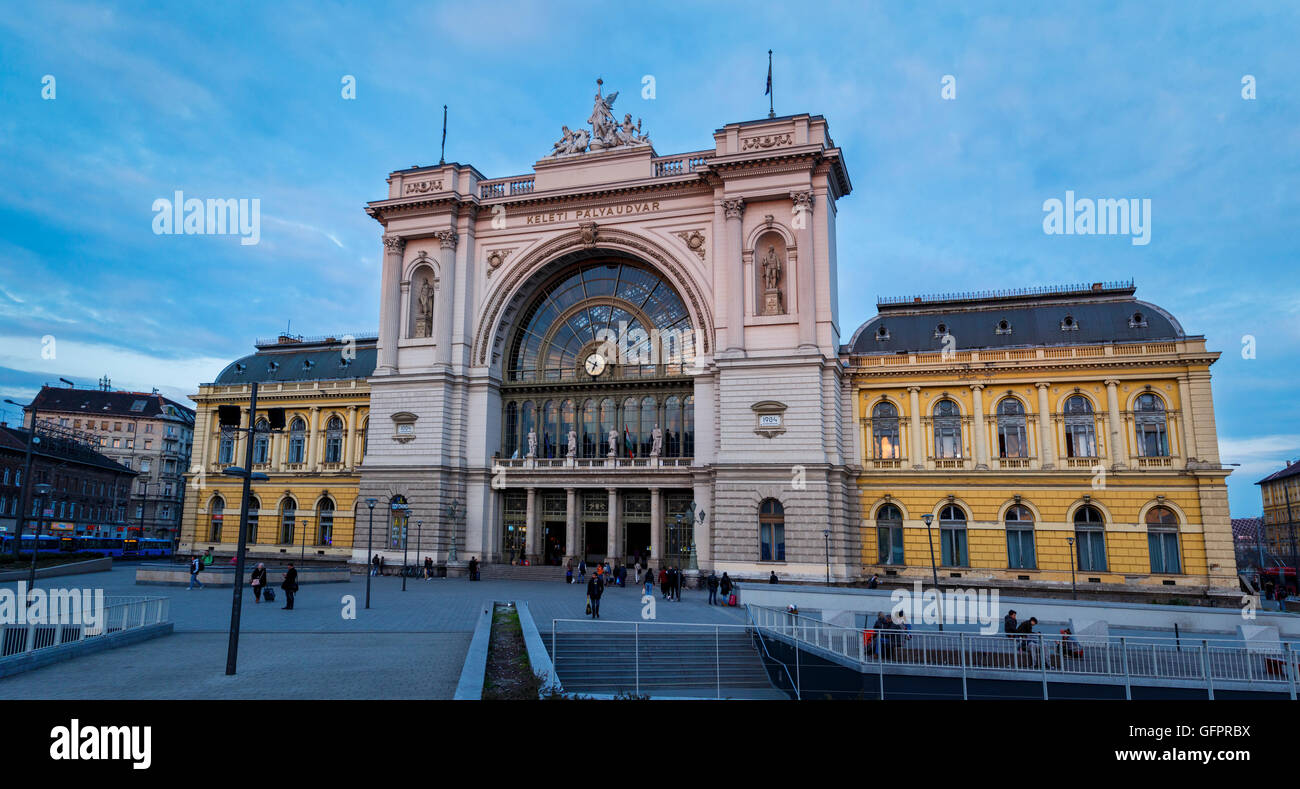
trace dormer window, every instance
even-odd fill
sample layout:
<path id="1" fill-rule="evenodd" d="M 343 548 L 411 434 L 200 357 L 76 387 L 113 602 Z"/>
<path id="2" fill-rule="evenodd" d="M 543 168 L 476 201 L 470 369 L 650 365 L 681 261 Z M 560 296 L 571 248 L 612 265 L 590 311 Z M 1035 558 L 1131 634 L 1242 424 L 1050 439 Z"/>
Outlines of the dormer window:
<path id="1" fill-rule="evenodd" d="M 876 330 L 875 336 L 877 341 L 882 341 L 890 339 L 890 334 L 887 328 L 882 325 Z"/>
<path id="2" fill-rule="evenodd" d="M 310 370 L 314 363 L 312 360 L 308 359 L 303 361 L 303 366 L 304 370 Z"/>
<path id="3" fill-rule="evenodd" d="M 271 360 L 268 364 L 268 371 L 273 373 L 279 368 L 279 363 Z"/>
<path id="4" fill-rule="evenodd" d="M 1139 312 L 1134 312 L 1130 318 L 1129 323 L 1129 328 L 1146 328 L 1148 325 L 1147 321 L 1143 313 Z"/>
<path id="5" fill-rule="evenodd" d="M 1063 331 L 1078 331 L 1078 324 L 1075 320 L 1072 315 L 1066 315 L 1062 320 L 1060 324 L 1060 329 Z"/>
<path id="6" fill-rule="evenodd" d="M 939 323 L 936 328 L 934 336 L 937 338 L 941 338 L 945 337 L 950 333 L 946 323 Z"/>
<path id="7" fill-rule="evenodd" d="M 235 373 L 238 375 L 242 375 L 245 371 L 246 365 L 239 363 L 235 363 Z"/>
<path id="8" fill-rule="evenodd" d="M 994 332 L 999 335 L 1008 335 L 1012 333 L 1012 328 L 1010 323 L 1006 319 L 1002 319 L 998 323 Z"/>

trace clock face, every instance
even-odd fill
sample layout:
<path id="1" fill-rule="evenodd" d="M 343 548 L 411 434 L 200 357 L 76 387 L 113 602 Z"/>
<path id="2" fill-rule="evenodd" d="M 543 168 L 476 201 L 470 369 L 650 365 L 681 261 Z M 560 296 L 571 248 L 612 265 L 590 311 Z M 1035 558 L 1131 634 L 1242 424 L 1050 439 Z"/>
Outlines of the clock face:
<path id="1" fill-rule="evenodd" d="M 586 359 L 584 363 L 584 370 L 590 375 L 594 377 L 602 374 L 606 368 L 607 362 L 604 356 L 599 353 L 592 353 Z"/>

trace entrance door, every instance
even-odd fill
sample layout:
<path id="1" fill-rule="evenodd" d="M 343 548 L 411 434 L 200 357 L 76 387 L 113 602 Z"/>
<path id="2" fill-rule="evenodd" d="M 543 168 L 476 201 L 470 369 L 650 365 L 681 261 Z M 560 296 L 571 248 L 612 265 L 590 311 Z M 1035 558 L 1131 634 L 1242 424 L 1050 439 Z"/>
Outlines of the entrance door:
<path id="1" fill-rule="evenodd" d="M 651 550 L 651 542 L 650 523 L 627 523 L 625 544 L 626 560 L 629 565 L 633 564 L 639 559 L 642 565 L 645 566 Z"/>
<path id="2" fill-rule="evenodd" d="M 589 565 L 604 560 L 607 554 L 607 521 L 589 521 L 585 521 L 586 542 L 585 551 L 585 558 Z"/>
<path id="3" fill-rule="evenodd" d="M 544 524 L 542 533 L 543 543 L 543 563 L 547 565 L 561 565 L 565 554 L 566 542 L 566 524 L 562 521 L 548 521 Z"/>

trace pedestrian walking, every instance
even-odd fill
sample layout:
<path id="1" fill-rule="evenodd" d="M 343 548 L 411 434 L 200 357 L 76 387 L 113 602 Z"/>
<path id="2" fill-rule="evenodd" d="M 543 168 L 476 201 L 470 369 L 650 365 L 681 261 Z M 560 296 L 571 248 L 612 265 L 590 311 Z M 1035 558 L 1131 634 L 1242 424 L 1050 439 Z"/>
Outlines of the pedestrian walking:
<path id="1" fill-rule="evenodd" d="M 720 581 L 720 586 L 721 598 L 720 603 L 727 606 L 734 585 L 727 572 L 724 571 Z"/>
<path id="2" fill-rule="evenodd" d="M 267 579 L 267 572 L 263 563 L 258 563 L 251 575 L 250 582 L 255 598 L 255 604 L 261 602 L 262 594 L 266 587 Z"/>
<path id="3" fill-rule="evenodd" d="M 641 582 L 641 577 L 642 567 L 639 560 L 634 564 L 635 582 L 639 585 Z"/>
<path id="4" fill-rule="evenodd" d="M 381 563 L 381 557 L 377 552 L 372 559 L 372 563 L 371 576 L 378 576 Z"/>
<path id="5" fill-rule="evenodd" d="M 286 599 L 286 603 L 282 610 L 294 610 L 295 593 L 298 592 L 297 571 L 292 562 L 289 562 L 281 588 L 285 593 Z"/>
<path id="6" fill-rule="evenodd" d="M 580 581 L 585 580 L 586 576 L 587 566 L 584 558 L 580 559 L 578 567 L 578 577 Z"/>
<path id="7" fill-rule="evenodd" d="M 427 555 L 424 560 L 424 576 L 425 580 L 431 580 L 433 576 L 433 559 Z"/>
<path id="8" fill-rule="evenodd" d="M 203 568 L 201 556 L 195 555 L 190 564 L 190 583 L 186 590 L 192 590 L 197 583 L 198 588 L 202 589 L 204 585 L 199 581 L 198 576 Z"/>
<path id="9" fill-rule="evenodd" d="M 774 570 L 772 570 L 769 579 L 769 584 L 775 585 L 779 583 L 778 578 Z"/>
<path id="10" fill-rule="evenodd" d="M 707 587 L 709 591 L 709 597 L 708 604 L 713 605 L 717 604 L 717 592 L 719 585 L 719 580 L 714 571 L 710 569 L 710 573 L 707 579 Z"/>
<path id="11" fill-rule="evenodd" d="M 587 588 L 588 603 L 590 608 L 592 619 L 600 618 L 599 610 L 600 600 L 604 590 L 603 575 L 594 575 L 588 583 Z"/>
<path id="12" fill-rule="evenodd" d="M 647 568 L 644 579 L 644 595 L 651 596 L 654 594 L 654 577 L 650 570 Z"/>
<path id="13" fill-rule="evenodd" d="M 666 568 L 661 567 L 659 575 L 659 583 L 663 599 L 667 601 L 669 594 L 669 579 L 668 572 Z"/>
<path id="14" fill-rule="evenodd" d="M 574 575 L 572 565 L 566 568 L 566 584 L 572 584 L 574 580 Z"/>
<path id="15" fill-rule="evenodd" d="M 469 581 L 476 581 L 480 580 L 479 575 L 479 563 L 476 557 L 472 557 L 468 564 Z"/>

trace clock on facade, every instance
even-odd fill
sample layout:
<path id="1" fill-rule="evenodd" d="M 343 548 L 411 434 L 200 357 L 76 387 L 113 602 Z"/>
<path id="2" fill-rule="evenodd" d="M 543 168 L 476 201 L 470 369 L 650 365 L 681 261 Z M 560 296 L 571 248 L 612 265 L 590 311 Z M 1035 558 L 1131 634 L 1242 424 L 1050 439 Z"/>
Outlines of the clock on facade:
<path id="1" fill-rule="evenodd" d="M 584 363 L 584 370 L 591 376 L 596 377 L 602 374 L 605 370 L 607 365 L 607 361 L 603 355 L 597 352 L 592 352 L 586 359 Z"/>

